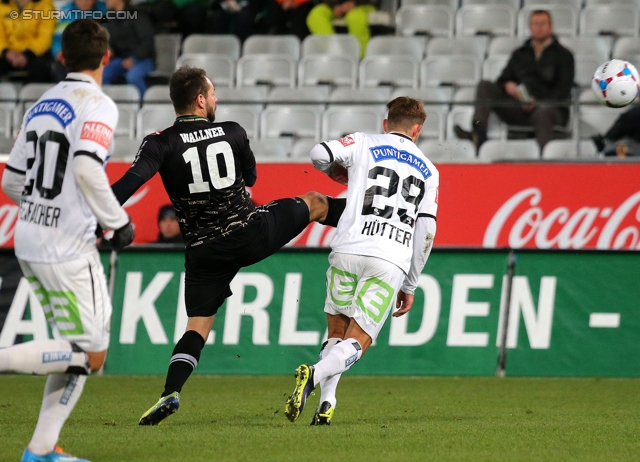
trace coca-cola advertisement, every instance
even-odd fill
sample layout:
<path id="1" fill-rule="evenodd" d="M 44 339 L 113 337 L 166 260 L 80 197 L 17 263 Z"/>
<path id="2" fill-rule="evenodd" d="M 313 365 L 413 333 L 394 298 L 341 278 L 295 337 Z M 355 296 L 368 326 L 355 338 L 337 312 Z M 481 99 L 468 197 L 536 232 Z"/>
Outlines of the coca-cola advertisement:
<path id="1" fill-rule="evenodd" d="M 439 164 L 440 178 L 438 225 L 435 246 L 502 248 L 617 249 L 640 250 L 640 163 L 563 164 L 549 163 L 525 164 L 508 163 L 498 164 Z M 253 201 L 259 205 L 281 197 L 290 197 L 312 190 L 335 196 L 345 194 L 345 188 L 314 169 L 311 164 L 262 164 L 258 165 L 258 180 L 251 190 Z M 136 243 L 154 242 L 158 237 L 157 216 L 159 207 L 170 202 L 157 175 L 139 190 L 125 205 L 136 227 Z M 13 234 L 19 209 L 7 196 L 0 192 L 0 247 L 13 246 Z M 290 244 L 296 246 L 328 246 L 335 230 L 313 223 Z M 107 167 L 107 175 L 113 183 L 127 170 L 129 164 L 112 162 Z M 0 164 L 0 174 L 5 167 Z"/>

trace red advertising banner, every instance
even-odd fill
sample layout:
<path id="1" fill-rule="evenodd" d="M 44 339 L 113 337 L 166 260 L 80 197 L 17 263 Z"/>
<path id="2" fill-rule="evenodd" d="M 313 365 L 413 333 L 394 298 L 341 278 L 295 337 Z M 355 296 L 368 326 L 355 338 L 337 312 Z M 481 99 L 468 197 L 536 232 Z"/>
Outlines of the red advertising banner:
<path id="1" fill-rule="evenodd" d="M 543 163 L 535 164 L 504 163 L 500 164 L 445 164 L 438 166 L 441 180 L 439 197 L 438 228 L 435 246 L 441 246 L 582 249 L 640 249 L 640 164 L 620 163 L 568 164 Z M 336 197 L 345 192 L 344 187 L 332 181 L 308 164 L 258 164 L 258 182 L 251 190 L 254 201 L 260 205 L 281 197 L 290 197 L 314 190 Z M 160 179 L 157 175 L 139 190 L 125 206 L 136 227 L 136 243 L 155 242 L 158 233 L 157 210 L 169 201 Z M 18 207 L 0 191 L 0 247 L 13 246 L 13 233 L 18 214 Z M 335 230 L 313 223 L 290 245 L 303 246 L 328 246 Z M 108 176 L 113 183 L 127 170 L 128 164 L 112 162 L 107 167 Z M 5 167 L 0 164 L 0 175 Z"/>

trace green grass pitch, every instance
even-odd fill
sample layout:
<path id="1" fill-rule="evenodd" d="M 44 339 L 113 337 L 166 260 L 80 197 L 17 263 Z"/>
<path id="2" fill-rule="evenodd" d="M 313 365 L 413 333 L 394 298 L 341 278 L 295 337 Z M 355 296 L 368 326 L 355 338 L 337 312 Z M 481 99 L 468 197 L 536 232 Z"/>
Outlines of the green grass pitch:
<path id="1" fill-rule="evenodd" d="M 182 392 L 180 410 L 158 427 L 140 427 L 136 424 L 141 414 L 157 400 L 164 379 L 159 376 L 98 376 L 89 378 L 82 397 L 61 435 L 60 443 L 68 452 L 95 461 L 330 461 L 534 461 L 609 461 L 638 460 L 640 452 L 640 379 L 572 379 L 448 377 L 362 377 L 345 374 L 338 390 L 338 406 L 331 427 L 308 426 L 320 394 L 316 391 L 298 422 L 290 424 L 283 415 L 285 398 L 294 388 L 294 376 L 192 376 Z M 0 461 L 18 461 L 24 447 L 30 439 L 38 414 L 44 383 L 43 377 L 0 376 Z"/>

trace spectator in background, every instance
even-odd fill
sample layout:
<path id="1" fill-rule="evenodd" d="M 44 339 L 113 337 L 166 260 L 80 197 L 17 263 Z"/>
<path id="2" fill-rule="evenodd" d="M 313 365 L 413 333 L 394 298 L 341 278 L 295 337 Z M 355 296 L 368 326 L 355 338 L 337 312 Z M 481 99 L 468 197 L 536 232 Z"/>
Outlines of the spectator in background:
<path id="1" fill-rule="evenodd" d="M 208 28 L 208 12 L 209 0 L 148 0 L 146 3 L 136 4 L 138 11 L 143 10 L 149 15 L 159 31 L 166 32 L 175 32 L 176 23 L 178 30 L 183 38 L 191 34 L 200 33 L 205 33 Z"/>
<path id="2" fill-rule="evenodd" d="M 356 37 L 360 43 L 361 57 L 363 57 L 365 52 L 367 43 L 371 36 L 368 18 L 369 13 L 376 11 L 375 0 L 323 0 L 325 1 L 315 6 L 310 12 L 307 18 L 307 25 L 311 34 L 326 35 L 330 35 L 336 33 L 332 23 L 335 19 L 344 18 L 348 33 Z"/>
<path id="3" fill-rule="evenodd" d="M 310 29 L 307 25 L 307 18 L 315 4 L 312 0 L 270 0 L 264 20 L 264 25 L 268 34 L 291 34 L 296 35 L 301 41 L 310 34 Z"/>
<path id="4" fill-rule="evenodd" d="M 572 53 L 561 45 L 553 34 L 552 19 L 550 13 L 545 10 L 536 10 L 531 13 L 529 22 L 530 38 L 519 48 L 514 51 L 497 82 L 482 81 L 477 85 L 476 100 L 487 105 L 477 105 L 472 121 L 472 131 L 467 131 L 456 125 L 453 129 L 459 138 L 472 140 L 478 149 L 487 139 L 488 119 L 492 110 L 506 123 L 513 125 L 532 126 L 541 150 L 546 143 L 554 138 L 554 126 L 567 124 L 569 113 L 569 105 L 574 77 L 574 59 Z M 567 106 L 544 105 L 545 101 L 561 102 L 566 100 Z"/>
<path id="5" fill-rule="evenodd" d="M 56 23 L 51 14 L 54 8 L 51 0 L 1 0 L 0 5 L 0 50 L 2 50 L 2 56 L 0 60 L 0 76 L 4 76 L 10 72 L 19 70 L 27 72 L 26 82 L 52 82 L 52 60 L 49 52 Z M 41 15 L 32 15 L 25 18 L 23 10 L 35 10 L 42 11 Z"/>
<path id="6" fill-rule="evenodd" d="M 58 20 L 56 25 L 51 48 L 51 54 L 54 60 L 53 71 L 53 81 L 58 82 L 65 78 L 66 74 L 66 70 L 60 61 L 59 56 L 61 49 L 61 39 L 64 29 L 74 20 L 82 18 L 82 12 L 91 11 L 97 14 L 92 18 L 97 20 L 106 17 L 107 6 L 103 0 L 71 0 L 59 9 L 65 14 Z"/>
<path id="7" fill-rule="evenodd" d="M 592 138 L 599 152 L 604 153 L 605 156 L 616 156 L 620 158 L 635 156 L 640 156 L 640 107 L 633 107 L 620 115 L 609 129 L 604 136 L 599 134 Z"/>
<path id="8" fill-rule="evenodd" d="M 157 243 L 184 243 L 179 224 L 179 222 L 175 210 L 171 204 L 168 204 L 161 207 L 158 214 L 158 225 L 159 231 Z"/>
<path id="9" fill-rule="evenodd" d="M 264 8 L 264 0 L 214 0 L 212 4 L 211 21 L 210 20 L 211 27 L 206 31 L 218 34 L 235 34 L 242 41 L 257 32 L 258 17 Z"/>
<path id="10" fill-rule="evenodd" d="M 126 18 L 111 19 L 104 25 L 110 35 L 110 46 L 112 53 L 112 58 L 104 70 L 103 85 L 109 85 L 116 79 L 123 77 L 126 79 L 126 83 L 134 85 L 139 89 L 141 96 L 146 90 L 145 77 L 154 70 L 155 49 L 154 38 L 154 27 L 148 15 L 141 11 L 136 11 L 129 4 L 131 0 L 106 0 L 107 9 L 118 12 L 127 12 Z"/>

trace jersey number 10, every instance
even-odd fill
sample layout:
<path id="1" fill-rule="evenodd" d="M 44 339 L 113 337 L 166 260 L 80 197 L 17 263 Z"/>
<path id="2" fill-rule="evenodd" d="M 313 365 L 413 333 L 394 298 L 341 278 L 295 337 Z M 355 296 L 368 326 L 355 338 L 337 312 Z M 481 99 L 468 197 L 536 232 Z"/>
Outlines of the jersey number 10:
<path id="1" fill-rule="evenodd" d="M 224 189 L 234 184 L 236 180 L 236 176 L 235 163 L 232 149 L 230 145 L 227 141 L 221 141 L 207 145 L 205 155 L 211 184 L 214 189 Z M 189 189 L 190 193 L 210 192 L 210 186 L 208 182 L 203 181 L 203 174 L 197 147 L 194 146 L 186 150 L 182 155 L 186 163 L 190 164 L 194 182 L 189 184 Z"/>

